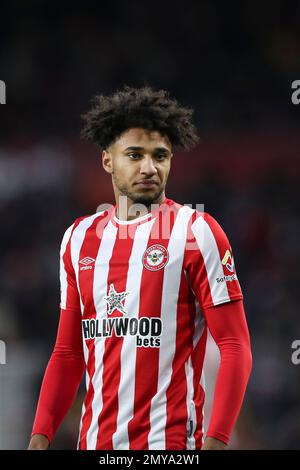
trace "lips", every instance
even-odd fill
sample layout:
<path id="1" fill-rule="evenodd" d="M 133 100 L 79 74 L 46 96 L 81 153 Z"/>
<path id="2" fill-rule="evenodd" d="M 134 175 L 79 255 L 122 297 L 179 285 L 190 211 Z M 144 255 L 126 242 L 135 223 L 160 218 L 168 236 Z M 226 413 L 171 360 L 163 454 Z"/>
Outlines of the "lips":
<path id="1" fill-rule="evenodd" d="M 135 184 L 146 186 L 151 186 L 159 184 L 156 181 L 152 180 L 142 180 L 138 182 Z"/>

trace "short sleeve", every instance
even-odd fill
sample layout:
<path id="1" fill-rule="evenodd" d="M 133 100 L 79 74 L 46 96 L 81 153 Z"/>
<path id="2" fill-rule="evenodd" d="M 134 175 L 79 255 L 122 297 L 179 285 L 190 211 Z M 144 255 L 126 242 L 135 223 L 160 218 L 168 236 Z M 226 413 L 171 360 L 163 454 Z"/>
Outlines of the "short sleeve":
<path id="1" fill-rule="evenodd" d="M 68 228 L 65 233 L 63 237 L 60 249 L 60 293 L 61 291 L 60 300 L 60 308 L 67 310 L 80 310 L 80 298 L 77 285 L 75 273 L 71 257 L 71 239 L 76 222 Z"/>
<path id="2" fill-rule="evenodd" d="M 202 309 L 208 308 L 214 306 L 237 299 L 243 299 L 243 295 L 241 289 L 237 276 L 232 250 L 228 239 L 224 231 L 215 219 L 207 213 L 197 213 L 191 222 L 189 228 L 189 243 L 187 244 L 185 256 L 185 268 L 189 283 Z"/>

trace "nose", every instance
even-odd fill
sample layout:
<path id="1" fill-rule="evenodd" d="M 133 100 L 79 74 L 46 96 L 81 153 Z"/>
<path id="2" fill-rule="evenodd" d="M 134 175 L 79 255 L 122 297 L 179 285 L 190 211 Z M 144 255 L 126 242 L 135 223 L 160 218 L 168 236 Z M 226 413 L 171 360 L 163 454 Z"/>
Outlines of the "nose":
<path id="1" fill-rule="evenodd" d="M 142 159 L 140 169 L 140 173 L 148 176 L 152 176 L 157 173 L 157 170 L 155 165 L 154 164 L 153 159 L 149 156 L 144 156 L 146 157 Z"/>

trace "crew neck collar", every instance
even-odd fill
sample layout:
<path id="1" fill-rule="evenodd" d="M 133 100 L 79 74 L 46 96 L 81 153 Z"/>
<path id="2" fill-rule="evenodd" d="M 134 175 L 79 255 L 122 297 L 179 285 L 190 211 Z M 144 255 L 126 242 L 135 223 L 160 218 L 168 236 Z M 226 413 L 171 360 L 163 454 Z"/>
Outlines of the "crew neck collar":
<path id="1" fill-rule="evenodd" d="M 153 216 L 154 218 L 156 214 L 161 207 L 163 205 L 168 204 L 169 199 L 165 198 L 159 205 L 159 206 L 154 208 L 153 210 L 148 213 L 144 215 L 131 220 L 121 220 L 117 218 L 116 213 L 117 209 L 117 205 L 115 205 L 112 214 L 111 219 L 114 224 L 119 225 L 130 225 L 137 224 L 150 220 Z"/>

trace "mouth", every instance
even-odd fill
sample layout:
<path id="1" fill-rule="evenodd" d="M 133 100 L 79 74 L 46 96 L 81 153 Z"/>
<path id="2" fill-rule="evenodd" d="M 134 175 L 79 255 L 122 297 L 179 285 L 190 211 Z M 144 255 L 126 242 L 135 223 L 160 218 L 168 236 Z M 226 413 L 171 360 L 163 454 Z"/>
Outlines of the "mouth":
<path id="1" fill-rule="evenodd" d="M 136 183 L 135 184 L 140 187 L 147 188 L 151 188 L 156 186 L 159 184 L 156 181 L 152 180 L 143 180 L 141 181 L 140 181 Z"/>

